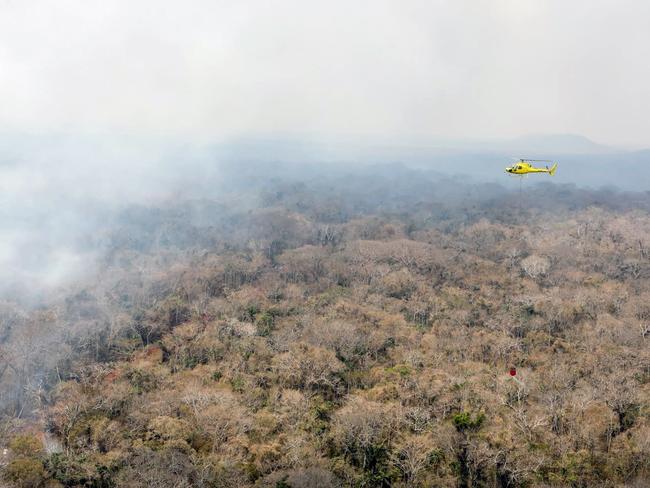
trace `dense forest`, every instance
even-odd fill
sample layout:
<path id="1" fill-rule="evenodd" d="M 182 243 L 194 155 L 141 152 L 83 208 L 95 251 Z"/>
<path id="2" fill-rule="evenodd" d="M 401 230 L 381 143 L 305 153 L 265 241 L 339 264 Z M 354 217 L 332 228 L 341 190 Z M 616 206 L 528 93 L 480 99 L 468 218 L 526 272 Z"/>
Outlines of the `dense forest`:
<path id="1" fill-rule="evenodd" d="M 17 487 L 420 487 L 645 487 L 650 477 L 650 194 L 580 188 L 543 177 L 508 186 L 479 184 L 397 164 L 343 168 L 277 166 L 223 167 L 219 177 L 195 196 L 189 192 L 159 204 L 125 206 L 78 245 L 94 251 L 98 261 L 85 277 L 25 298 L 14 289 L 0 303 L 0 486 Z"/>

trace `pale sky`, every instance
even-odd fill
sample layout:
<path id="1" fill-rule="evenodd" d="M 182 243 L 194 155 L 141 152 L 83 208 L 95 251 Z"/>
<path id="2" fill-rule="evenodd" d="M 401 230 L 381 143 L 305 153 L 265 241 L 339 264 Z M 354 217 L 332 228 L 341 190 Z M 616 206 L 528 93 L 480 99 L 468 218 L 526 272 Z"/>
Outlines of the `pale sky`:
<path id="1" fill-rule="evenodd" d="M 38 0 L 0 0 L 0 131 L 110 132 L 174 137 L 207 141 L 257 134 L 320 134 L 328 136 L 365 136 L 409 140 L 436 138 L 508 138 L 530 133 L 578 133 L 605 144 L 650 145 L 650 2 L 646 0 L 552 0 L 296 1 Z"/>

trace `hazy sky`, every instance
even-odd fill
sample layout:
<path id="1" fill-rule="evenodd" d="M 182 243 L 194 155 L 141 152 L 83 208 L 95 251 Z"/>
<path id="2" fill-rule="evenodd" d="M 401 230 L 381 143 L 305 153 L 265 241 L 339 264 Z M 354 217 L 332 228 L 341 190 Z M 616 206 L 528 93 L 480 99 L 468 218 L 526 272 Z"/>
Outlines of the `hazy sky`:
<path id="1" fill-rule="evenodd" d="M 650 145 L 650 1 L 640 0 L 331 1 L 297 1 L 35 0 L 0 0 L 0 131 L 113 132 L 214 140 L 252 134 L 313 134 L 382 137 L 419 140 L 438 137 L 469 138 L 513 137 L 526 133 L 581 133 L 602 143 Z"/>

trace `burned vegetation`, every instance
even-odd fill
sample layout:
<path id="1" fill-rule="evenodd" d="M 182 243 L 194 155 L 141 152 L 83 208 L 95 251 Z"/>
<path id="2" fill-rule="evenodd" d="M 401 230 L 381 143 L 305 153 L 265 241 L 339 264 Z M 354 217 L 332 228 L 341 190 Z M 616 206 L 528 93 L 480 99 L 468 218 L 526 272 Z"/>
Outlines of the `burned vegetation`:
<path id="1" fill-rule="evenodd" d="M 91 237 L 103 256 L 100 271 L 87 281 L 52 293 L 36 305 L 7 300 L 1 304 L 0 341 L 0 467 L 3 484 L 21 487 L 333 487 L 337 486 L 586 487 L 646 486 L 650 479 L 650 195 L 549 185 L 531 186 L 523 197 L 495 186 L 473 184 L 392 165 L 327 175 L 304 174 L 281 180 L 262 168 L 216 188 L 213 198 L 183 200 L 155 208 L 125 208 L 115 225 Z"/>

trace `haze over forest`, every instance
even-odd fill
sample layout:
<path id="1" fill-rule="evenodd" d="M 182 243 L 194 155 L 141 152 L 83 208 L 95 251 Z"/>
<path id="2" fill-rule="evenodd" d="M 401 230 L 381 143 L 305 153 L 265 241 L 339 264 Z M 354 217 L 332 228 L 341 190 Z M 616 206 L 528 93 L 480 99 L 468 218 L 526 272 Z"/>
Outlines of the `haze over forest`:
<path id="1" fill-rule="evenodd" d="M 219 2 L 27 0 L 0 4 L 0 487 L 427 487 L 643 487 L 650 483 L 650 121 L 649 2 L 499 0 L 495 1 Z M 558 173 L 511 177 L 503 170 L 520 158 L 558 161 Z"/>

